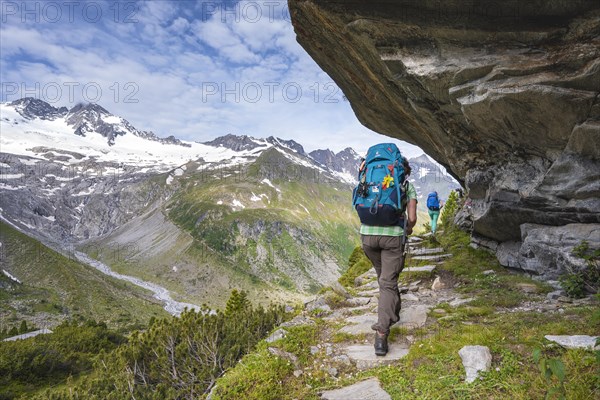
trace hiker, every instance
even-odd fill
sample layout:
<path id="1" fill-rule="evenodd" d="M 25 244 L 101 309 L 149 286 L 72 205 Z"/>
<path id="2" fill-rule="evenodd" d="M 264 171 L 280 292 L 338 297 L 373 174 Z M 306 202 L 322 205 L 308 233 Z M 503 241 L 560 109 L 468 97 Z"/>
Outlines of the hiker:
<path id="1" fill-rule="evenodd" d="M 399 321 L 401 301 L 398 285 L 398 277 L 404 265 L 406 236 L 411 234 L 417 220 L 417 194 L 415 188 L 408 180 L 411 170 L 406 158 L 402 157 L 396 146 L 392 144 L 381 144 L 370 148 L 359 172 L 359 184 L 355 190 L 353 201 L 361 220 L 360 230 L 362 247 L 366 255 L 373 265 L 377 275 L 379 287 L 378 320 L 372 327 L 375 332 L 374 348 L 376 356 L 385 356 L 388 351 L 388 336 L 392 325 Z M 392 165 L 380 160 L 383 156 L 378 157 L 377 149 L 384 147 L 383 154 L 387 150 L 393 154 L 385 155 L 396 162 Z M 377 175 L 378 170 L 381 173 L 389 173 L 383 177 Z M 369 207 L 369 202 L 374 196 L 376 200 Z M 403 213 L 406 209 L 408 216 Z"/>
<path id="2" fill-rule="evenodd" d="M 432 234 L 435 234 L 437 226 L 437 222 L 439 217 L 440 211 L 443 206 L 443 202 L 439 201 L 438 194 L 435 190 L 434 192 L 429 193 L 428 197 L 427 202 L 428 213 L 430 218 L 430 223 Z"/>

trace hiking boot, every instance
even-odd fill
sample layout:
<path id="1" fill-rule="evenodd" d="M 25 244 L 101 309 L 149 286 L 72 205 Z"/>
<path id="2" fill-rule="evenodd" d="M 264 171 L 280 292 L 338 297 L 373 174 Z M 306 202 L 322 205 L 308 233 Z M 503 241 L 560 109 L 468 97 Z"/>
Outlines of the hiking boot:
<path id="1" fill-rule="evenodd" d="M 388 335 L 386 334 L 382 334 L 376 331 L 375 336 L 375 341 L 374 345 L 375 353 L 378 356 L 384 356 L 387 354 L 388 350 L 388 341 L 387 343 Z"/>

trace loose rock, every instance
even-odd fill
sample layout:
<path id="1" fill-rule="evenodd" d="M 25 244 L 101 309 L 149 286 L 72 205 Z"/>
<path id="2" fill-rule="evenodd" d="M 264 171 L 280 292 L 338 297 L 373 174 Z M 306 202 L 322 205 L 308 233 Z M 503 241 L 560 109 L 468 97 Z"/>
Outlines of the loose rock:
<path id="1" fill-rule="evenodd" d="M 445 284 L 442 282 L 440 277 L 436 277 L 430 289 L 436 291 L 445 288 Z"/>
<path id="2" fill-rule="evenodd" d="M 459 352 L 462 362 L 466 372 L 466 378 L 465 380 L 468 384 L 476 380 L 480 371 L 487 371 L 491 368 L 492 357 L 488 347 L 476 345 L 474 346 L 464 346 Z"/>
<path id="3" fill-rule="evenodd" d="M 600 349 L 600 346 L 596 346 L 597 336 L 579 335 L 546 335 L 545 338 L 558 344 L 566 348 L 574 349 L 579 348 L 592 350 L 596 348 Z"/>
<path id="4" fill-rule="evenodd" d="M 403 269 L 402 273 L 419 272 L 431 272 L 435 270 L 436 266 L 434 265 L 424 265 L 426 266 L 416 267 L 408 267 Z"/>
<path id="5" fill-rule="evenodd" d="M 285 329 L 279 328 L 268 337 L 265 339 L 267 343 L 271 343 L 281 339 L 284 338 L 287 333 L 287 332 Z"/>
<path id="6" fill-rule="evenodd" d="M 548 300 L 557 300 L 561 297 L 566 295 L 566 293 L 562 290 L 557 290 L 547 294 L 547 296 L 546 296 Z"/>

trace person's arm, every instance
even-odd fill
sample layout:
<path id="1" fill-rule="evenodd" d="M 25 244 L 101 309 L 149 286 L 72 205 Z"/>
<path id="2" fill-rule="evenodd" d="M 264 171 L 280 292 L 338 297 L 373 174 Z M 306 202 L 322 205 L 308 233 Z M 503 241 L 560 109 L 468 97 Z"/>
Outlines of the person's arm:
<path id="1" fill-rule="evenodd" d="M 415 199 L 409 199 L 407 206 L 408 221 L 407 224 L 407 234 L 411 234 L 413 228 L 416 224 L 417 220 L 417 200 Z"/>

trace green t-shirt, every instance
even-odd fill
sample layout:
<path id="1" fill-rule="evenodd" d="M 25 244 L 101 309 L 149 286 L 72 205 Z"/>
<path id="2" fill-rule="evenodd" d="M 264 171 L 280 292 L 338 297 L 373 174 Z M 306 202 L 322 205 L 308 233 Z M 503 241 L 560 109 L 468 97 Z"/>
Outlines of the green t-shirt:
<path id="1" fill-rule="evenodd" d="M 362 224 L 360 230 L 360 234 L 367 235 L 397 236 L 402 236 L 404 232 L 403 231 L 403 227 L 399 226 L 371 226 Z M 417 194 L 413 184 L 409 182 L 407 192 L 407 199 L 417 199 Z"/>

